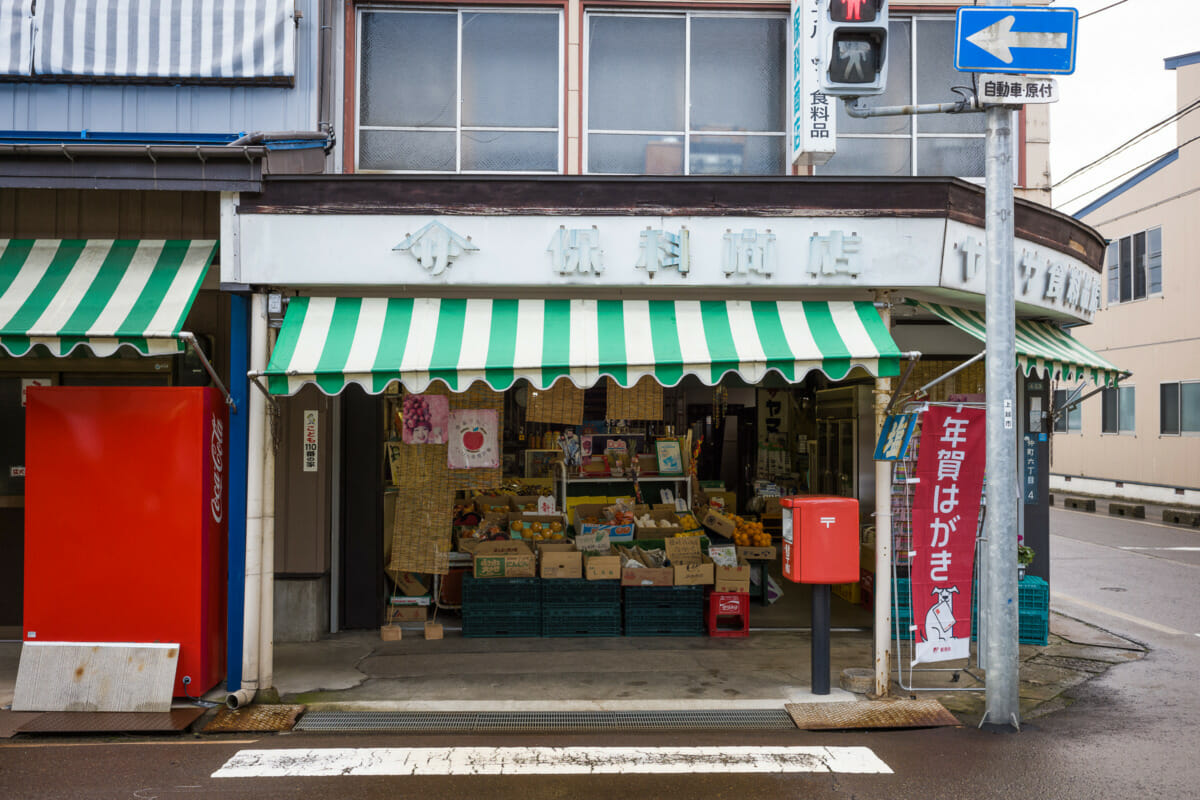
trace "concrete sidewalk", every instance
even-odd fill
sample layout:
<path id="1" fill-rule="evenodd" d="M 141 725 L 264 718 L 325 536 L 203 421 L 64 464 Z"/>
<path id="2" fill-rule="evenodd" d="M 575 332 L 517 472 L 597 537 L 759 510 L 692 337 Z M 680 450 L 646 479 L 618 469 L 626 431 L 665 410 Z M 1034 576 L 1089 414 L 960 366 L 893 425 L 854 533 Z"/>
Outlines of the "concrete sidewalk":
<path id="1" fill-rule="evenodd" d="M 811 690 L 811 641 L 808 632 L 756 630 L 746 639 L 696 637 L 560 639 L 467 639 L 450 630 L 442 640 L 425 641 L 416 629 L 399 642 L 382 642 L 373 631 L 340 634 L 316 643 L 279 645 L 276 652 L 275 684 L 284 702 L 306 705 L 309 710 L 481 711 L 504 710 L 627 710 L 780 708 L 781 704 L 866 699 L 838 687 L 843 669 L 869 670 L 872 665 L 872 637 L 867 631 L 834 632 L 831 644 L 831 694 L 815 696 Z M 1069 705 L 1069 690 L 1118 664 L 1141 658 L 1146 653 L 1140 645 L 1053 612 L 1048 646 L 1021 645 L 1020 695 L 1022 718 L 1029 719 Z M 893 671 L 892 697 L 935 697 L 967 724 L 978 724 L 984 710 L 983 671 L 961 662 L 949 662 L 941 671 L 904 673 L 902 687 Z"/>
<path id="2" fill-rule="evenodd" d="M 863 631 L 833 632 L 831 693 L 820 697 L 811 692 L 811 642 L 808 633 L 758 629 L 743 639 L 695 637 L 556 639 L 468 639 L 449 629 L 442 640 L 426 641 L 416 629 L 399 642 L 382 642 L 377 632 L 358 631 L 334 635 L 317 642 L 279 645 L 276 650 L 274 683 L 285 703 L 304 704 L 308 710 L 434 711 L 711 710 L 781 708 L 783 704 L 865 699 L 837 687 L 843 668 L 871 669 L 871 635 Z M 1121 663 L 1143 657 L 1140 645 L 1052 612 L 1050 643 L 1044 647 L 1021 645 L 1021 718 L 1031 719 L 1069 705 L 1071 689 Z M 905 688 L 893 680 L 892 697 L 937 698 L 965 724 L 977 725 L 984 709 L 983 672 L 962 662 L 949 662 L 947 671 L 904 673 Z M 10 708 L 20 654 L 20 642 L 0 642 L 0 708 Z M 205 698 L 224 701 L 224 687 L 216 687 Z M 199 730 L 213 711 L 208 712 L 192 729 Z"/>

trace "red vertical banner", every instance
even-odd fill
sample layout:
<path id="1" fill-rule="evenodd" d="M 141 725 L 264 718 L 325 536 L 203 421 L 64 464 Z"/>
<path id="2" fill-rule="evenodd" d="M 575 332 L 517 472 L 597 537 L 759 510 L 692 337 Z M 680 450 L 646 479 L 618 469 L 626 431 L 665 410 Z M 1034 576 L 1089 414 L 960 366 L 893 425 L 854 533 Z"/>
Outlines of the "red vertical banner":
<path id="1" fill-rule="evenodd" d="M 970 655 L 972 582 L 976 539 L 986 460 L 985 411 L 977 408 L 933 406 L 924 412 L 916 473 L 917 480 L 912 511 L 913 558 L 911 572 L 913 622 L 917 627 L 914 663 L 961 659 Z"/>

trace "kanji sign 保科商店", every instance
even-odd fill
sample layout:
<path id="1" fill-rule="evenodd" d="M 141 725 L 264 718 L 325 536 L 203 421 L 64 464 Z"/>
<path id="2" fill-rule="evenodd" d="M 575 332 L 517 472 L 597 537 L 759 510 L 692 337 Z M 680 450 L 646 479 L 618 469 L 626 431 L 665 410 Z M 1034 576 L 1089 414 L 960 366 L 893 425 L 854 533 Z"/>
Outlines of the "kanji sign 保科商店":
<path id="1" fill-rule="evenodd" d="M 960 659 L 969 656 L 972 585 L 975 547 L 986 456 L 985 411 L 978 408 L 932 406 L 924 412 L 916 472 L 917 482 L 912 511 L 913 560 L 911 565 L 912 619 L 917 628 L 914 663 Z"/>

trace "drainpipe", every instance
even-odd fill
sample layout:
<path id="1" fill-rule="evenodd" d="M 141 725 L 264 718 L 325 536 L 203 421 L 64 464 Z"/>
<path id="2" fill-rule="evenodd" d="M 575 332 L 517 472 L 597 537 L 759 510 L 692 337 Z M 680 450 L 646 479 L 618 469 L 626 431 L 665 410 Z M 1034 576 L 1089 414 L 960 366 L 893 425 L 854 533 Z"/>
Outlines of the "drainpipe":
<path id="1" fill-rule="evenodd" d="M 892 655 L 891 645 L 892 636 L 891 506 L 892 461 L 875 461 L 875 569 L 874 594 L 874 695 L 887 696 L 889 691 Z M 882 432 L 891 395 L 891 379 L 877 377 L 874 390 L 875 438 L 877 442 Z M 875 293 L 876 304 L 885 327 L 890 331 L 891 325 L 890 292 L 881 290 Z"/>
<path id="2" fill-rule="evenodd" d="M 248 426 L 245 569 L 244 613 L 241 687 L 227 696 L 226 705 L 233 709 L 249 704 L 259 688 L 259 661 L 262 557 L 263 553 L 264 467 L 266 432 L 266 400 L 261 392 L 249 392 Z M 261 373 L 267 366 L 267 302 L 265 294 L 255 293 L 251 300 L 250 341 L 250 371 Z"/>
<path id="3" fill-rule="evenodd" d="M 279 413 L 273 413 L 268 419 L 264 441 L 263 468 L 263 480 L 262 569 L 260 583 L 261 601 L 259 636 L 259 692 L 273 691 L 273 637 L 275 525 L 275 458 L 279 420 Z M 268 353 L 273 349 L 276 332 L 275 328 L 267 328 Z"/>

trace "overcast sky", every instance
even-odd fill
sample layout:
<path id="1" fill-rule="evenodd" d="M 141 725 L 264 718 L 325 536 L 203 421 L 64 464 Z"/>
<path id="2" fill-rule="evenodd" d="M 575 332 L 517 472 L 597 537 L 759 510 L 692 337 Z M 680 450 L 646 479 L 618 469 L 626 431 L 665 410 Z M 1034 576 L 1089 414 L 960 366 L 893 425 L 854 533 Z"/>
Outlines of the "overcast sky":
<path id="1" fill-rule="evenodd" d="M 1163 59 L 1200 51 L 1200 0 L 1055 0 L 1053 7 L 1073 7 L 1079 10 L 1076 72 L 1059 78 L 1061 101 L 1051 105 L 1051 181 L 1055 184 L 1176 111 L 1176 72 L 1164 69 Z M 1175 148 L 1177 141 L 1173 125 L 1111 159 L 1053 189 L 1054 206 L 1071 214 L 1122 181 L 1116 177 Z"/>

